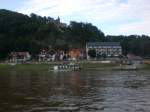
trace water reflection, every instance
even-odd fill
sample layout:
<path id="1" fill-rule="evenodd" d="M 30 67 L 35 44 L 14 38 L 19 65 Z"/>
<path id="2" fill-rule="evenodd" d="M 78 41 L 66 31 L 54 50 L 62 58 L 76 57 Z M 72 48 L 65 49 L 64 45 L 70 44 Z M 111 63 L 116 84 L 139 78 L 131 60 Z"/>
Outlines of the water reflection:
<path id="1" fill-rule="evenodd" d="M 37 72 L 39 71 L 24 71 L 20 72 L 14 71 L 8 71 L 0 74 L 0 112 L 39 112 L 70 111 L 94 112 L 98 111 L 105 112 L 145 112 L 150 111 L 150 76 L 149 71 L 92 71 L 70 72 L 56 72 L 56 73 L 45 71 Z"/>

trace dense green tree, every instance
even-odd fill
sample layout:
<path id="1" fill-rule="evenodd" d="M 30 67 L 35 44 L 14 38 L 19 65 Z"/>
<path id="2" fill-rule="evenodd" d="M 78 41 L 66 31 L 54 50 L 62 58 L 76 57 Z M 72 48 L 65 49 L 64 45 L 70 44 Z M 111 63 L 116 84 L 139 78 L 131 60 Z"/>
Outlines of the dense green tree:
<path id="1" fill-rule="evenodd" d="M 96 58 L 96 50 L 95 49 L 91 49 L 88 51 L 88 55 L 92 58 Z"/>
<path id="2" fill-rule="evenodd" d="M 93 41 L 93 42 L 96 41 L 103 41 L 105 37 L 104 38 L 104 33 L 101 31 L 95 26 L 94 26 L 90 23 L 85 23 L 79 22 L 81 23 L 74 22 L 70 22 L 69 29 L 70 27 L 70 36 L 72 36 L 72 38 L 70 38 L 76 42 L 81 42 L 82 45 L 85 45 L 87 41 L 88 42 Z"/>

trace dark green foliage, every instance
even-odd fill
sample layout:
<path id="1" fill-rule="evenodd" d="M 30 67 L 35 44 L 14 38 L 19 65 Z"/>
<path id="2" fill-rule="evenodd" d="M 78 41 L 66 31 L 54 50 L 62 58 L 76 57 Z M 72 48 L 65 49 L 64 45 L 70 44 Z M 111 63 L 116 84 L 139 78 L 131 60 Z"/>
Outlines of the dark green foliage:
<path id="1" fill-rule="evenodd" d="M 104 39 L 104 33 L 99 30 L 98 29 L 98 28 L 94 26 L 90 23 L 83 23 L 71 22 L 69 27 L 70 29 L 70 33 L 71 39 L 72 41 L 76 41 L 81 42 L 82 45 L 84 45 L 87 43 L 85 42 L 96 41 L 103 41 Z"/>
<path id="2" fill-rule="evenodd" d="M 92 58 L 96 58 L 96 50 L 94 49 L 92 49 L 88 51 L 88 55 Z"/>
<path id="3" fill-rule="evenodd" d="M 104 60 L 107 56 L 105 53 L 101 55 L 101 56 Z"/>

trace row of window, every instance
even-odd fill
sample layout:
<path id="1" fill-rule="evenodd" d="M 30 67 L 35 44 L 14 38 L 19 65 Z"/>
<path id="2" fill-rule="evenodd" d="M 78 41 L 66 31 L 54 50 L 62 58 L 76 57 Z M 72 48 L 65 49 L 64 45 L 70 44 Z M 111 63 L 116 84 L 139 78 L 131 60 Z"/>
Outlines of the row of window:
<path id="1" fill-rule="evenodd" d="M 89 46 L 86 48 L 92 48 L 90 49 L 94 48 L 96 49 L 99 48 L 111 48 L 109 49 L 117 48 L 121 48 L 121 46 Z"/>
<path id="2" fill-rule="evenodd" d="M 112 52 L 115 51 L 122 51 L 122 49 L 98 49 L 96 50 L 97 52 L 108 51 Z"/>
<path id="3" fill-rule="evenodd" d="M 123 52 L 99 52 L 96 54 L 105 54 L 103 53 L 108 54 L 121 54 Z"/>

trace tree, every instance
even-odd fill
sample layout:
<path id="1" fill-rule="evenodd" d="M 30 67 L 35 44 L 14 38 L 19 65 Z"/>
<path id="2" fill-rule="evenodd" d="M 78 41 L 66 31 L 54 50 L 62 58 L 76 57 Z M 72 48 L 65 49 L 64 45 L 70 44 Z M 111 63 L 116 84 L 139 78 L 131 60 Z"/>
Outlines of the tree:
<path id="1" fill-rule="evenodd" d="M 106 59 L 107 55 L 104 53 L 101 55 L 104 60 Z"/>
<path id="2" fill-rule="evenodd" d="M 92 58 L 96 58 L 96 50 L 94 49 L 92 49 L 88 51 L 88 55 Z"/>

